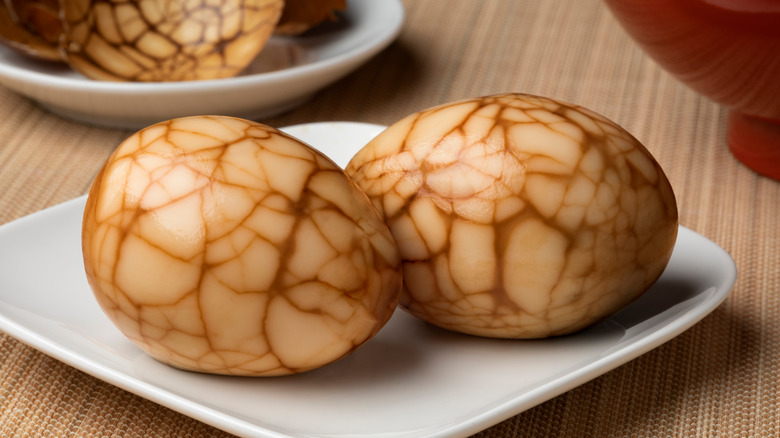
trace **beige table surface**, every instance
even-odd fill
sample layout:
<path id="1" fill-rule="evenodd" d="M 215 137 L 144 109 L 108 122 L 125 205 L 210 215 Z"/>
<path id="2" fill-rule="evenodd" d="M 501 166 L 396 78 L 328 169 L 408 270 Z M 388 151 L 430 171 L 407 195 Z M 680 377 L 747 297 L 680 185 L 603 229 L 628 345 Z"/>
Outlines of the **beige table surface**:
<path id="1" fill-rule="evenodd" d="M 685 88 L 641 52 L 598 0 L 458 0 L 405 0 L 407 20 L 399 39 L 362 68 L 321 92 L 303 107 L 262 122 L 277 126 L 318 121 L 343 120 L 389 124 L 411 112 L 456 99 L 510 91 L 540 94 L 582 104 L 622 124 L 650 149 L 667 172 L 678 198 L 681 224 L 713 240 L 732 255 L 740 272 L 736 286 L 723 304 L 695 326 L 664 345 L 592 381 L 541 404 L 478 434 L 485 437 L 533 436 L 576 437 L 772 437 L 780 434 L 780 183 L 755 175 L 733 159 L 724 143 L 725 110 Z M 0 333 L 0 437 L 18 436 L 85 437 L 176 437 L 225 436 L 223 432 L 95 379 Z M 129 132 L 75 123 L 46 112 L 32 102 L 0 86 L 0 223 L 5 223 L 85 193 L 102 162 Z"/>

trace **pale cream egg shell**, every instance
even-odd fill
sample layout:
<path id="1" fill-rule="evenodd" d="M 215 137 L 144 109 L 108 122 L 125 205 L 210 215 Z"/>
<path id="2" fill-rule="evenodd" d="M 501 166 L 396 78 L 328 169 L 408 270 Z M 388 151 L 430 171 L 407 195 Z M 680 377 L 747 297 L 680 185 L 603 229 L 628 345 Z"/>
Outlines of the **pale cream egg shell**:
<path id="1" fill-rule="evenodd" d="M 239 375 L 286 375 L 314 369 L 342 358 L 373 337 L 389 319 L 398 303 L 402 281 L 397 247 L 381 217 L 362 192 L 336 164 L 315 149 L 271 127 L 236 118 L 199 116 L 171 120 L 142 129 L 123 142 L 107 161 L 91 188 L 84 212 L 82 238 L 86 274 L 95 297 L 106 314 L 125 335 L 154 358 L 178 368 L 211 373 Z"/>
<path id="2" fill-rule="evenodd" d="M 546 98 L 522 94 L 506 94 L 459 101 L 415 113 L 390 126 L 355 155 L 346 169 L 382 213 L 400 249 L 404 267 L 404 290 L 400 304 L 414 316 L 446 329 L 475 335 L 504 338 L 539 338 L 576 332 L 605 318 L 642 294 L 659 278 L 670 258 L 677 235 L 678 215 L 674 193 L 661 167 L 644 146 L 618 125 L 585 108 Z"/>

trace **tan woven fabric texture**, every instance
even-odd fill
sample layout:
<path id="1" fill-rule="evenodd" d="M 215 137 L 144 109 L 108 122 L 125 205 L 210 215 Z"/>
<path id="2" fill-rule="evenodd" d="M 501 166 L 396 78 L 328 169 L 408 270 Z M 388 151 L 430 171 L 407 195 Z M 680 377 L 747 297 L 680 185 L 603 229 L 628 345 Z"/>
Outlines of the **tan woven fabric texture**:
<path id="1" fill-rule="evenodd" d="M 753 174 L 731 156 L 725 143 L 725 109 L 691 91 L 662 70 L 631 41 L 599 0 L 405 0 L 406 21 L 399 40 L 352 74 L 325 89 L 303 106 L 263 122 L 276 126 L 319 121 L 342 120 L 389 124 L 414 111 L 457 99 L 511 91 L 544 95 L 584 105 L 620 123 L 649 148 L 667 172 L 677 195 L 681 224 L 711 239 L 731 254 L 739 270 L 738 282 L 724 303 L 708 316 L 675 339 L 591 381 L 479 433 L 478 437 L 780 437 L 780 183 Z M 230 435 L 101 381 L 30 348 L 6 334 L 0 333 L 0 437 L 217 437 Z M 76 123 L 49 113 L 31 101 L 0 86 L 0 224 L 84 194 L 105 158 L 129 132 Z"/>

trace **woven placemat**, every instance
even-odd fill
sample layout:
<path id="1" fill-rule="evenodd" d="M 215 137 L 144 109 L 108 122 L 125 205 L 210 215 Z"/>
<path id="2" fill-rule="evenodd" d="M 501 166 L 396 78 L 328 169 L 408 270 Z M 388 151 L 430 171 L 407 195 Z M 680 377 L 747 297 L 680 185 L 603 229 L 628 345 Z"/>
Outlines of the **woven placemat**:
<path id="1" fill-rule="evenodd" d="M 346 120 L 389 124 L 414 111 L 456 99 L 512 91 L 540 94 L 584 105 L 622 124 L 650 149 L 667 172 L 677 196 L 682 224 L 718 243 L 732 255 L 740 272 L 737 284 L 725 303 L 694 327 L 664 345 L 596 379 L 479 433 L 478 437 L 643 437 L 780 436 L 780 191 L 780 184 L 754 174 L 732 159 L 725 144 L 725 110 L 682 86 L 637 48 L 598 0 L 565 1 L 471 0 L 406 0 L 407 23 L 398 41 L 355 73 L 326 89 L 300 109 L 262 122 L 277 126 L 328 120 Z M 0 436 L 120 437 L 168 437 L 229 436 L 209 426 L 104 383 L 0 334 Z M 0 224 L 85 193 L 103 161 L 129 132 L 74 123 L 51 114 L 4 88 L 0 88 Z"/>

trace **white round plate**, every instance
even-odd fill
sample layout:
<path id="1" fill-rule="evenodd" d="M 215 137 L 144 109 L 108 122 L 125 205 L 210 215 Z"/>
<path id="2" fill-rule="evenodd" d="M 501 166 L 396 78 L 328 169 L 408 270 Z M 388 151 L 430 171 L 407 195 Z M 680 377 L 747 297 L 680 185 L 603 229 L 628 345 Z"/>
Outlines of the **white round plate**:
<path id="1" fill-rule="evenodd" d="M 399 35 L 404 19 L 404 10 L 400 0 L 348 0 L 341 24 L 334 24 L 300 37 L 273 37 L 244 75 L 227 79 L 164 83 L 121 83 L 90 80 L 64 65 L 31 60 L 6 47 L 0 47 L 0 83 L 34 100 L 54 113 L 86 123 L 131 129 L 136 129 L 167 119 L 190 115 L 210 114 L 227 115 L 257 120 L 287 111 L 307 101 L 314 93 L 351 72 L 390 44 Z"/>

